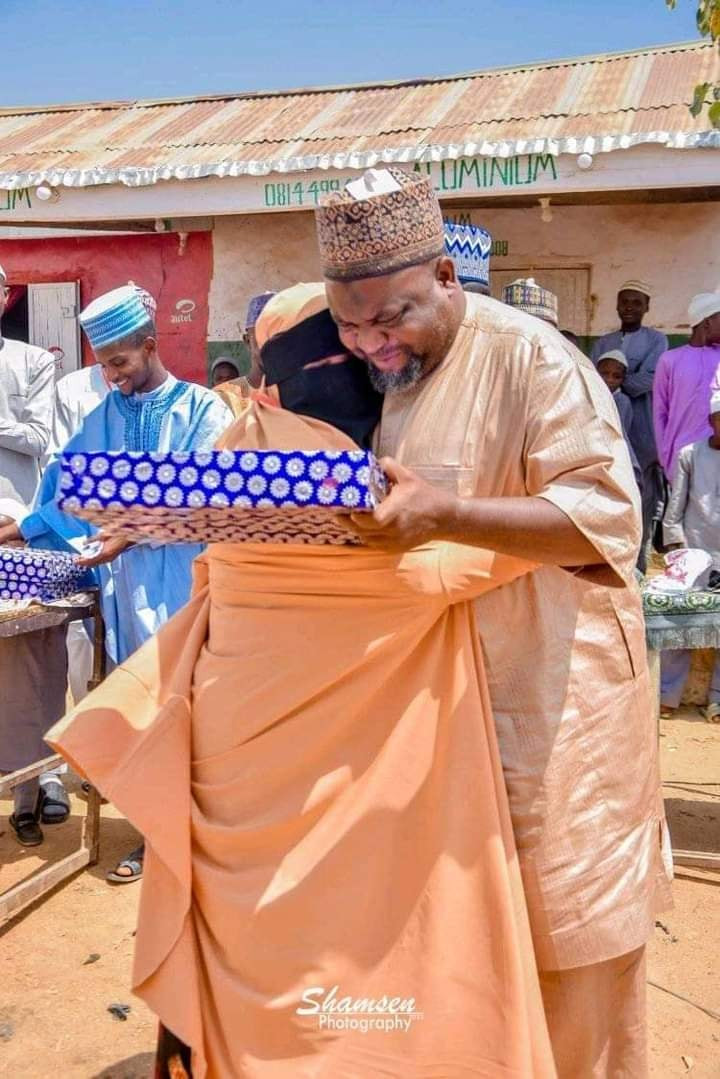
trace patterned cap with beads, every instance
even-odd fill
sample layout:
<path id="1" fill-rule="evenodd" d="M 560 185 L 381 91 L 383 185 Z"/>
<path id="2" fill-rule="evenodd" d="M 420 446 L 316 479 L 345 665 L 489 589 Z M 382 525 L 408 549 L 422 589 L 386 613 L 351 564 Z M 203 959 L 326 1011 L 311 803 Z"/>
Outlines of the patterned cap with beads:
<path id="1" fill-rule="evenodd" d="M 415 173 L 408 173 L 396 167 L 384 169 L 370 169 L 359 179 L 347 183 L 343 191 L 328 195 L 315 212 L 318 241 L 324 276 L 329 280 L 349 281 L 384 275 L 431 260 L 444 254 L 443 220 L 438 200 L 430 180 Z"/>
<path id="2" fill-rule="evenodd" d="M 503 288 L 502 299 L 504 303 L 557 326 L 558 322 L 558 303 L 556 295 L 537 284 L 533 278 L 516 280 Z"/>

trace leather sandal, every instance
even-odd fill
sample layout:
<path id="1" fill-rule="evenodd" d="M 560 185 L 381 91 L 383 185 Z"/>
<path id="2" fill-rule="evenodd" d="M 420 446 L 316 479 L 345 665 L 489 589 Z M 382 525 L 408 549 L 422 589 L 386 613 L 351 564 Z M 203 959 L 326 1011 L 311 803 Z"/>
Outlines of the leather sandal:
<path id="1" fill-rule="evenodd" d="M 29 847 L 37 846 L 43 843 L 44 837 L 43 833 L 39 825 L 35 813 L 28 811 L 17 814 L 10 815 L 9 823 L 15 833 L 17 840 L 21 845 Z"/>
<path id="2" fill-rule="evenodd" d="M 49 825 L 64 823 L 70 815 L 70 802 L 64 787 L 60 781 L 51 781 L 41 787 L 38 803 L 38 809 L 42 823 Z"/>
<path id="3" fill-rule="evenodd" d="M 107 872 L 106 879 L 114 884 L 126 884 L 141 879 L 143 873 L 144 845 L 129 853 L 127 857 L 120 861 L 113 871 Z M 120 873 L 121 869 L 128 869 L 130 873 Z"/>

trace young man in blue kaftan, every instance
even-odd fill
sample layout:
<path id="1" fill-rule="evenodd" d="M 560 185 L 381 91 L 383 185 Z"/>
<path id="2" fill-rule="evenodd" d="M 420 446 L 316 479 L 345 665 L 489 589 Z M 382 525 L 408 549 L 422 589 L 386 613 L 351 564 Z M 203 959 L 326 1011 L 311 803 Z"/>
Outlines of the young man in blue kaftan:
<path id="1" fill-rule="evenodd" d="M 120 392 L 110 393 L 84 420 L 79 430 L 65 447 L 65 453 L 115 450 L 174 451 L 211 449 L 224 429 L 233 421 L 230 411 L 212 390 L 174 378 L 162 365 L 156 348 L 155 327 L 134 288 L 130 285 L 103 296 L 83 312 L 80 320 L 110 381 Z M 121 546 L 117 541 L 106 541 L 102 555 L 86 562 L 99 568 L 108 655 L 112 663 L 121 663 L 164 624 L 189 598 L 192 562 L 203 548 L 197 544 Z M 59 468 L 56 460 L 44 474 L 34 512 L 21 523 L 22 536 L 35 547 L 59 547 L 81 553 L 89 537 L 97 534 L 94 526 L 59 511 L 55 498 Z M 112 339 L 120 331 L 125 337 Z"/>
<path id="2" fill-rule="evenodd" d="M 234 417 L 218 395 L 206 388 L 176 379 L 165 369 L 159 357 L 152 313 L 134 286 L 125 286 L 100 297 L 81 313 L 80 321 L 110 384 L 116 388 L 89 414 L 65 448 L 65 453 L 127 450 L 150 451 L 210 450 Z M 55 497 L 60 465 L 55 459 L 44 474 L 34 511 L 20 523 L 20 535 L 34 547 L 68 550 L 81 554 L 92 536 L 102 541 L 101 552 L 80 560 L 90 569 L 98 568 L 108 658 L 115 665 L 124 661 L 190 599 L 192 562 L 202 550 L 202 544 L 136 544 L 104 537 L 92 525 L 59 511 Z M 141 874 L 142 851 L 129 856 L 139 867 L 136 873 L 113 875 L 114 880 L 134 879 Z"/>

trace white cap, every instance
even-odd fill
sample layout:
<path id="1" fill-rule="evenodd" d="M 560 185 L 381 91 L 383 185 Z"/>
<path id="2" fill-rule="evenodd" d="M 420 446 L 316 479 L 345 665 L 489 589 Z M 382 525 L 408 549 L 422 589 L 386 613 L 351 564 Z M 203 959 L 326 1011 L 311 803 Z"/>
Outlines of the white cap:
<path id="1" fill-rule="evenodd" d="M 598 359 L 597 364 L 607 359 L 613 360 L 627 369 L 628 367 L 628 362 L 624 353 L 618 349 L 610 350 L 602 354 Z"/>
<path id="2" fill-rule="evenodd" d="M 706 319 L 720 312 L 720 293 L 716 292 L 708 292 L 695 295 L 690 302 L 688 310 L 690 326 L 694 328 Z"/>
<path id="3" fill-rule="evenodd" d="M 0 279 L 4 284 L 7 280 L 7 276 L 6 273 L 3 268 L 1 264 L 0 266 Z"/>
<path id="4" fill-rule="evenodd" d="M 649 286 L 641 280 L 637 279 L 630 279 L 623 283 L 618 290 L 618 293 L 625 291 L 633 291 L 638 292 L 644 295 L 649 299 L 651 299 L 651 291 Z"/>

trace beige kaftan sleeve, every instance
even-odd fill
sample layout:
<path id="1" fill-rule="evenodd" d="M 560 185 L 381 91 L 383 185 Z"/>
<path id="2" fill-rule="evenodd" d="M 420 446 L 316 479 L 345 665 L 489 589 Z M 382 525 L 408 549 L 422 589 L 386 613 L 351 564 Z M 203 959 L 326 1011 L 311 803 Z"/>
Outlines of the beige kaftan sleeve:
<path id="1" fill-rule="evenodd" d="M 593 545 L 603 559 L 624 582 L 633 579 L 641 536 L 640 499 L 629 456 L 612 397 L 590 363 L 565 350 L 563 342 L 554 343 L 545 338 L 537 343 L 529 390 L 525 448 L 525 471 L 528 494 L 545 498 L 566 514 Z M 596 578 L 597 571 L 591 568 L 586 575 Z"/>

